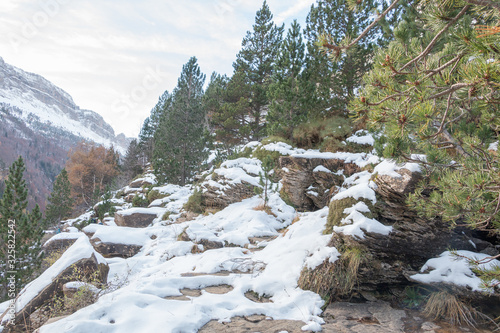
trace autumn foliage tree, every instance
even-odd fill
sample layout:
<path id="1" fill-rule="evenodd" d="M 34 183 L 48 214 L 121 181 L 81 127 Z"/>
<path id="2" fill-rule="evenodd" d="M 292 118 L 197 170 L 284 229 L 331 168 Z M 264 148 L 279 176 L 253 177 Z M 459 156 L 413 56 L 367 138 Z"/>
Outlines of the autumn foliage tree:
<path id="1" fill-rule="evenodd" d="M 84 142 L 81 142 L 78 146 L 70 151 L 69 160 L 66 165 L 69 180 L 72 187 L 72 195 L 77 205 L 82 205 L 89 206 L 96 202 L 100 195 L 104 194 L 106 187 L 110 186 L 119 172 L 118 167 L 118 154 L 112 147 L 108 149 L 104 147 Z"/>

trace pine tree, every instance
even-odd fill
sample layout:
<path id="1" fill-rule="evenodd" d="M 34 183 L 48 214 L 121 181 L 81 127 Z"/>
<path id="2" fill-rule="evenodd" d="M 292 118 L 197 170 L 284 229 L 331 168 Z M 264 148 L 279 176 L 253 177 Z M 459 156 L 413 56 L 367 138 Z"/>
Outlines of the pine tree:
<path id="1" fill-rule="evenodd" d="M 250 88 L 250 97 L 248 100 L 250 107 L 248 116 L 251 118 L 250 127 L 250 131 L 252 140 L 259 140 L 264 134 L 264 113 L 269 102 L 267 94 L 269 85 L 274 71 L 275 61 L 277 57 L 282 38 L 284 27 L 277 27 L 273 21 L 273 16 L 265 0 L 261 9 L 256 13 L 255 22 L 252 32 L 248 31 L 242 42 L 242 48 L 238 54 L 237 59 L 233 66 L 236 72 L 244 73 L 244 77 Z"/>
<path id="2" fill-rule="evenodd" d="M 357 11 L 350 10 L 349 0 L 320 0 L 312 6 L 306 21 L 305 35 L 308 41 L 307 45 L 308 51 L 307 72 L 311 80 L 317 87 L 315 96 L 316 100 L 315 110 L 318 116 L 324 114 L 324 110 L 328 109 L 332 113 L 345 113 L 349 102 L 354 96 L 356 89 L 360 87 L 362 75 L 370 69 L 373 49 L 377 35 L 381 35 L 381 29 L 378 27 L 370 31 L 360 42 L 343 54 L 334 62 L 328 61 L 318 44 L 340 45 L 355 37 L 371 23 L 372 12 L 376 5 L 376 0 L 363 1 Z"/>
<path id="3" fill-rule="evenodd" d="M 251 107 L 250 103 L 251 93 L 250 85 L 246 81 L 244 72 L 238 69 L 231 78 L 221 82 L 213 81 L 221 86 L 217 88 L 222 97 L 216 108 L 211 109 L 209 114 L 210 124 L 216 135 L 216 140 L 224 143 L 228 151 L 234 146 L 252 140 L 252 122 L 248 120 L 248 116 L 251 112 Z M 215 90 L 211 84 L 206 90 L 210 95 L 215 94 Z M 213 89 L 209 93 L 208 88 Z"/>
<path id="4" fill-rule="evenodd" d="M 134 177 L 140 174 L 144 171 L 143 166 L 141 162 L 141 157 L 143 156 L 143 152 L 142 148 L 138 142 L 137 139 L 133 139 L 130 143 L 123 161 L 122 167 L 125 180 L 128 181 L 132 180 Z"/>
<path id="5" fill-rule="evenodd" d="M 65 218 L 70 217 L 71 212 L 73 207 L 74 201 L 71 195 L 71 183 L 69 182 L 67 170 L 63 169 L 60 173 L 55 180 L 53 184 L 53 189 L 48 199 L 49 203 L 46 208 L 45 215 L 48 222 L 53 224 L 58 222 Z"/>
<path id="6" fill-rule="evenodd" d="M 267 117 L 268 134 L 277 135 L 293 140 L 293 129 L 307 118 L 307 110 L 310 99 L 314 89 L 310 81 L 304 78 L 303 70 L 305 63 L 305 45 L 302 40 L 300 25 L 294 20 L 282 45 L 280 54 L 278 58 L 274 77 L 274 81 L 269 88 L 269 96 L 271 103 Z"/>
<path id="7" fill-rule="evenodd" d="M 2 289 L 0 294 L 3 298 L 6 294 L 8 277 L 14 276 L 16 283 L 15 283 L 18 292 L 33 276 L 33 274 L 39 266 L 41 261 L 40 253 L 41 249 L 41 241 L 43 234 L 43 220 L 41 212 L 37 204 L 31 213 L 26 213 L 28 203 L 27 199 L 28 193 L 26 183 L 22 176 L 25 170 L 23 158 L 19 157 L 9 168 L 9 175 L 5 183 L 5 191 L 0 203 L 0 218 L 1 256 L 0 265 L 3 273 L 0 278 Z"/>
<path id="8" fill-rule="evenodd" d="M 184 185 L 193 174 L 205 157 L 205 113 L 202 106 L 203 86 L 205 79 L 197 63 L 197 59 L 193 56 L 183 67 L 177 86 L 174 91 L 170 108 L 161 117 L 159 127 L 154 136 L 154 146 L 153 163 L 155 174 L 160 182 L 168 180 L 169 182 Z"/>
<path id="9" fill-rule="evenodd" d="M 146 118 L 141 129 L 139 136 L 139 141 L 138 143 L 140 154 L 138 157 L 141 163 L 142 167 L 145 167 L 148 162 L 151 161 L 153 153 L 153 141 L 154 135 L 159 126 L 160 120 L 164 112 L 168 109 L 171 102 L 171 94 L 166 90 L 159 98 L 157 103 L 150 113 L 150 116 Z"/>

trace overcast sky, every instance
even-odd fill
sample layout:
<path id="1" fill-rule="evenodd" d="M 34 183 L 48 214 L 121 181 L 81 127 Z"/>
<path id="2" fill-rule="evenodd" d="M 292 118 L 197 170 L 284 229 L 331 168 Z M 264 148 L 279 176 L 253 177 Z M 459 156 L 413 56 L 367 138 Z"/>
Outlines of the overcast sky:
<path id="1" fill-rule="evenodd" d="M 80 107 L 98 112 L 112 125 L 116 134 L 124 132 L 127 136 L 136 137 L 144 120 L 162 93 L 175 87 L 183 64 L 192 56 L 196 56 L 202 71 L 209 77 L 213 71 L 231 75 L 233 62 L 241 46 L 241 42 L 247 31 L 252 29 L 256 12 L 263 5 L 261 0 L 26 0 L 0 0 L 0 56 L 8 63 L 27 71 L 41 75 L 69 93 Z M 314 0 L 267 0 L 277 24 L 285 23 L 287 31 L 292 20 L 296 17 L 303 27 L 309 9 Z"/>

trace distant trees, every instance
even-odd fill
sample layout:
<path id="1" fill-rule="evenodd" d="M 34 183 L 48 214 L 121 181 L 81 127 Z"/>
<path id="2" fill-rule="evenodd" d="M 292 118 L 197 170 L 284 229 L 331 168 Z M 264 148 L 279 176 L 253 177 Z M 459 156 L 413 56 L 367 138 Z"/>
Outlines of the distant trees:
<path id="1" fill-rule="evenodd" d="M 154 134 L 153 163 L 155 174 L 160 181 L 167 180 L 171 183 L 184 185 L 203 160 L 206 154 L 205 149 L 204 131 L 205 127 L 205 111 L 202 106 L 203 88 L 205 77 L 198 66 L 196 57 L 192 57 L 183 67 L 180 77 L 171 97 L 171 101 L 164 110 L 160 120 L 158 128 Z"/>
<path id="2" fill-rule="evenodd" d="M 27 212 L 28 200 L 28 191 L 23 175 L 25 171 L 24 159 L 20 156 L 9 168 L 9 175 L 5 182 L 5 190 L 0 203 L 0 269 L 4 272 L 0 276 L 1 287 L 0 298 L 4 297 L 6 293 L 9 274 L 5 272 L 14 272 L 9 276 L 14 276 L 16 281 L 15 285 L 18 290 L 24 286 L 30 279 L 35 271 L 39 266 L 41 262 L 40 252 L 41 248 L 41 242 L 44 228 L 42 215 L 38 205 L 29 213 Z"/>
<path id="3" fill-rule="evenodd" d="M 71 184 L 73 196 L 77 205 L 87 206 L 94 204 L 105 191 L 106 187 L 110 186 L 119 172 L 118 167 L 118 154 L 112 147 L 108 149 L 104 147 L 84 142 L 81 142 L 77 147 L 70 151 L 70 155 L 69 160 L 66 165 L 66 169 L 68 174 L 68 178 Z"/>
<path id="4" fill-rule="evenodd" d="M 74 200 L 71 195 L 71 184 L 68 178 L 68 174 L 65 168 L 60 173 L 56 178 L 53 184 L 53 189 L 48 199 L 49 203 L 46 208 L 45 215 L 47 222 L 52 224 L 60 221 L 65 218 L 70 217 L 73 208 Z"/>

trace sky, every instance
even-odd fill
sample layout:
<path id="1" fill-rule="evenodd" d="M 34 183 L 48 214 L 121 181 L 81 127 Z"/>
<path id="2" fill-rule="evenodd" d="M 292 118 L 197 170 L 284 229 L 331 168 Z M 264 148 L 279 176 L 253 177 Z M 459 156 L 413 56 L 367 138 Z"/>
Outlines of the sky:
<path id="1" fill-rule="evenodd" d="M 241 46 L 241 42 L 247 31 L 252 30 L 256 12 L 263 6 L 260 0 L 58 0 L 0 0 L 0 56 L 6 62 L 23 70 L 41 75 L 70 94 L 79 107 L 97 112 L 114 128 L 116 134 L 123 133 L 129 137 L 137 137 L 143 122 L 165 90 L 171 91 L 175 87 L 183 65 L 193 56 L 197 57 L 201 70 L 209 79 L 212 72 L 231 75 L 233 70 L 232 65 Z M 287 31 L 293 19 L 297 19 L 303 28 L 308 11 L 315 0 L 267 0 L 276 24 L 284 24 Z"/>

